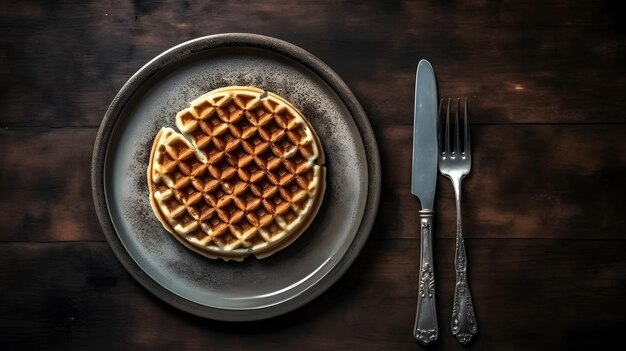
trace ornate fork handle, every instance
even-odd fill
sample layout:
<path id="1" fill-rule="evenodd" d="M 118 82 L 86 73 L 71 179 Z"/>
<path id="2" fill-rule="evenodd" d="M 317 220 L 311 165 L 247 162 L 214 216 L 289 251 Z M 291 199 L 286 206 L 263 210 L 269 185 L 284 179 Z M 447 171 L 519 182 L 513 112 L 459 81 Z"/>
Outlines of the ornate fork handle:
<path id="1" fill-rule="evenodd" d="M 414 329 L 414 337 L 421 342 L 425 344 L 429 344 L 438 338 L 438 332 L 435 297 L 435 281 L 433 260 L 432 247 L 433 218 L 434 212 L 430 210 L 420 210 L 421 244 L 421 253 L 419 277 L 419 287 L 416 318 Z"/>
<path id="2" fill-rule="evenodd" d="M 467 259 L 462 231 L 461 208 L 460 179 L 453 179 L 453 185 L 455 192 L 457 215 L 457 226 L 456 243 L 455 262 L 456 280 L 453 304 L 452 319 L 451 328 L 453 333 L 461 343 L 465 344 L 470 341 L 472 337 L 477 331 L 477 324 L 472 300 L 467 279 Z"/>

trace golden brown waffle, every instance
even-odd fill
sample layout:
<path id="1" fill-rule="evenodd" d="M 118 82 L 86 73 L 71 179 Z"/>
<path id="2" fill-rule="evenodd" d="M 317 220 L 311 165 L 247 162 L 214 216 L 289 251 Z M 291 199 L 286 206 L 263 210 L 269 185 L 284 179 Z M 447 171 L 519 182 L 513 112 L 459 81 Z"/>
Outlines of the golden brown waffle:
<path id="1" fill-rule="evenodd" d="M 191 102 L 191 106 L 179 112 L 176 117 L 176 124 L 183 136 L 170 128 L 162 128 L 153 143 L 148 170 L 150 201 L 154 212 L 164 227 L 186 246 L 208 257 L 239 260 L 251 254 L 261 258 L 268 256 L 290 244 L 308 227 L 319 208 L 325 187 L 324 157 L 320 142 L 312 127 L 299 111 L 280 96 L 252 87 L 227 87 L 212 91 Z"/>

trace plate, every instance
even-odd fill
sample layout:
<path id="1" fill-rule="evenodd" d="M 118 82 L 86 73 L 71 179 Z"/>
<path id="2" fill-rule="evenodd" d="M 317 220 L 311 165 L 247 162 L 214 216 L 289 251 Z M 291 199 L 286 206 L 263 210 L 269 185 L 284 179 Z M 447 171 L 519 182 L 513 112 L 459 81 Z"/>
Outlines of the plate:
<path id="1" fill-rule="evenodd" d="M 358 101 L 343 81 L 324 63 L 303 49 L 278 39 L 252 34 L 229 33 L 204 37 L 183 43 L 160 54 L 134 74 L 114 98 L 103 119 L 95 144 L 92 166 L 92 187 L 95 206 L 103 231 L 115 254 L 132 276 L 148 290 L 169 304 L 193 314 L 218 320 L 241 321 L 264 319 L 288 312 L 310 301 L 328 288 L 344 273 L 360 252 L 370 232 L 378 206 L 380 191 L 380 162 L 375 139 L 367 118 Z M 327 187 L 321 208 L 309 228 L 290 246 L 261 261 L 251 256 L 239 263 L 208 259 L 184 247 L 164 229 L 153 214 L 149 204 L 146 172 L 151 145 L 159 129 L 164 126 L 175 127 L 175 115 L 196 97 L 216 88 L 235 85 L 253 86 L 276 93 L 293 103 L 310 121 L 320 138 L 326 157 Z"/>

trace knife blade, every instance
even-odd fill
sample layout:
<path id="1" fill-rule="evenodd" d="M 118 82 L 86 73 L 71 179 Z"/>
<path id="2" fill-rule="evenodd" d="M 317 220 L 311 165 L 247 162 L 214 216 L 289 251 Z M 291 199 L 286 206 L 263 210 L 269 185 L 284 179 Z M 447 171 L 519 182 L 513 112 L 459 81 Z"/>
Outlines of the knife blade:
<path id="1" fill-rule="evenodd" d="M 419 212 L 421 236 L 421 249 L 417 309 L 414 330 L 414 337 L 426 345 L 438 339 L 438 332 L 435 297 L 435 281 L 432 248 L 432 242 L 434 207 L 434 199 L 436 187 L 438 153 L 437 130 L 437 93 L 435 76 L 431 64 L 426 60 L 421 60 L 418 65 L 416 76 L 413 140 L 412 163 L 411 193 L 418 197 L 422 208 Z"/>

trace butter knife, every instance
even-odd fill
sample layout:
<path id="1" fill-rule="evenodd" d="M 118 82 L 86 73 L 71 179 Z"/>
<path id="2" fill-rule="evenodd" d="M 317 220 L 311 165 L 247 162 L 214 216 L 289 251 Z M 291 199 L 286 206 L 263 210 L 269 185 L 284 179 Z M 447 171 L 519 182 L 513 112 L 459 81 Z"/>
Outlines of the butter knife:
<path id="1" fill-rule="evenodd" d="M 435 189 L 436 189 L 438 153 L 437 130 L 437 94 L 435 77 L 431 64 L 426 60 L 421 60 L 418 65 L 416 78 L 414 118 L 411 193 L 419 198 L 422 208 L 419 212 L 421 237 L 421 252 L 416 319 L 414 329 L 414 337 L 424 344 L 428 344 L 438 339 L 438 332 L 435 297 L 435 282 L 432 243 Z"/>

